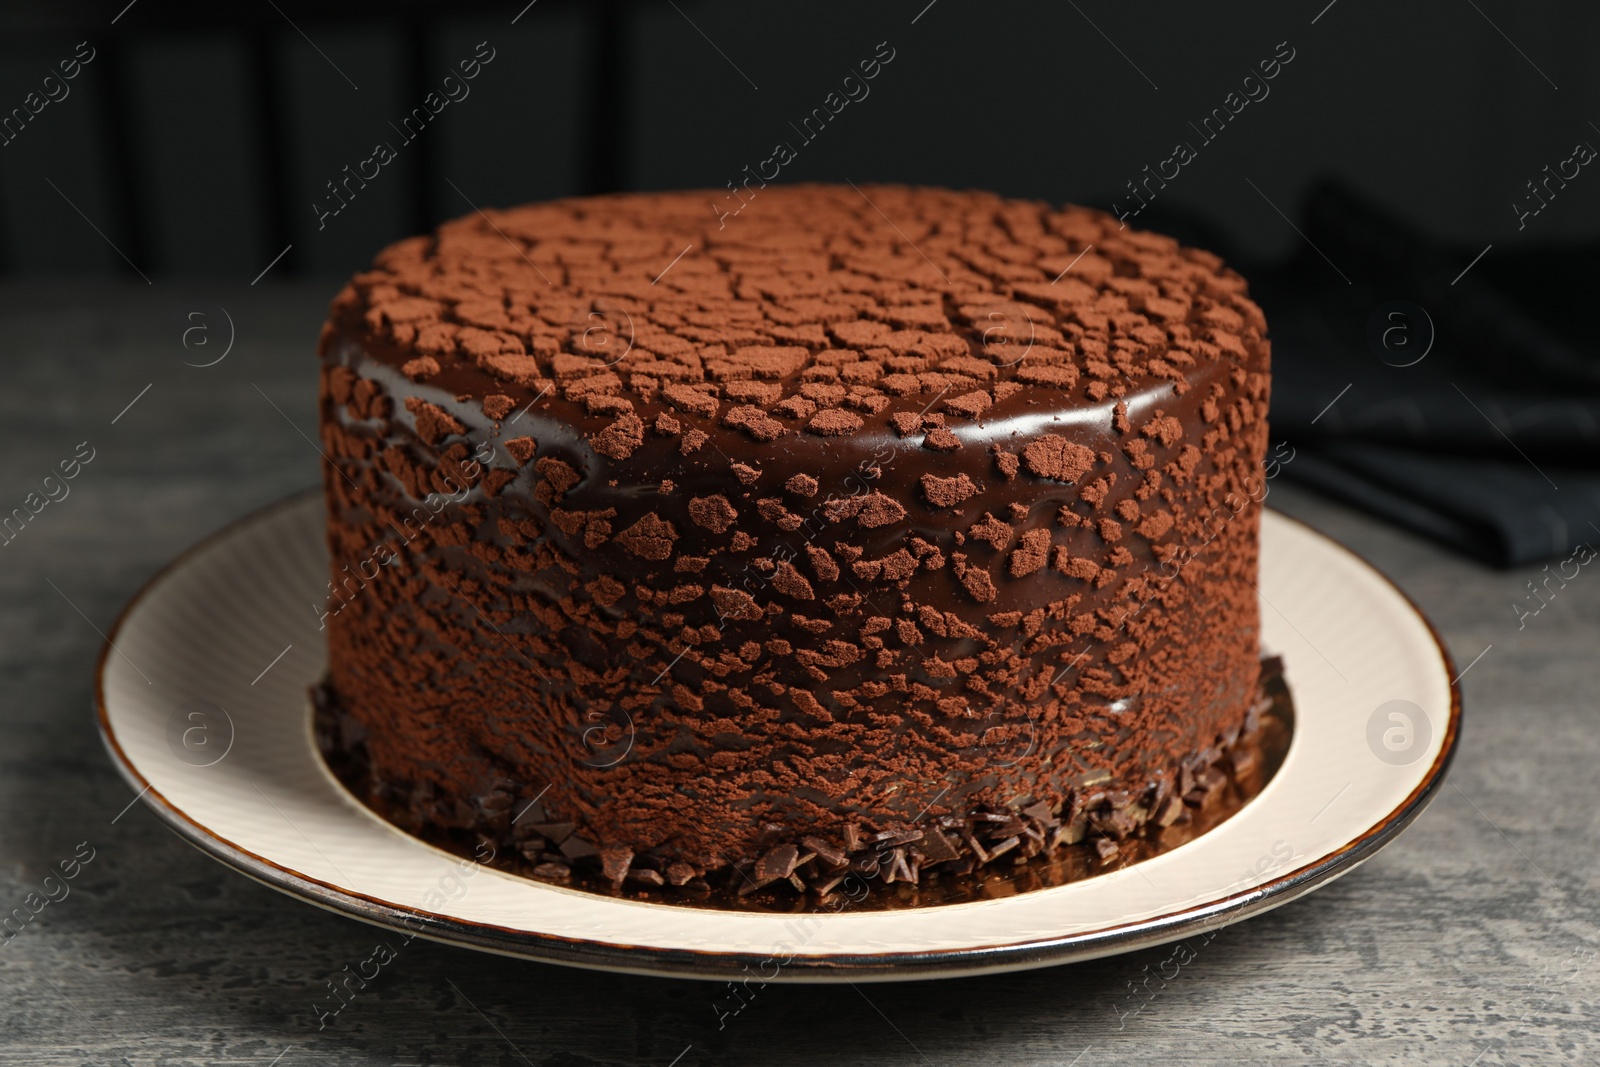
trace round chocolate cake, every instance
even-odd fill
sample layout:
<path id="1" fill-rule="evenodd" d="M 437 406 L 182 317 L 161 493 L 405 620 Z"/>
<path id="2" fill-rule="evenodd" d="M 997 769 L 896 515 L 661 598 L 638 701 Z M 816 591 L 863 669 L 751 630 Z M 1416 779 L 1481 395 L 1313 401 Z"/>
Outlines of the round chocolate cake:
<path id="1" fill-rule="evenodd" d="M 1221 780 L 1216 764 L 1259 709 L 1257 562 L 1269 378 L 1265 321 L 1240 278 L 1213 256 L 1087 210 L 935 188 L 766 187 L 733 219 L 698 192 L 582 198 L 474 214 L 386 249 L 335 298 L 322 338 L 321 423 L 332 556 L 326 699 L 337 709 L 337 745 L 363 747 L 374 788 L 405 811 L 409 825 L 479 833 L 559 882 L 586 864 L 612 885 L 831 889 L 850 871 L 891 883 L 967 873 L 1088 839 L 1110 854 L 1119 838 L 1184 818 Z"/>

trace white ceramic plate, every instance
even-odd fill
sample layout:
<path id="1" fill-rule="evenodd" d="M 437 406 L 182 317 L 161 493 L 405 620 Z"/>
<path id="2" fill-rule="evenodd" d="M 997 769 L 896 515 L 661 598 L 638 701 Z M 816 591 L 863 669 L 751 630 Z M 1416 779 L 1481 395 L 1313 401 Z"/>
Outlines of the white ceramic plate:
<path id="1" fill-rule="evenodd" d="M 324 648 L 316 613 L 327 583 L 321 495 L 307 492 L 241 521 L 188 551 L 151 581 L 124 611 L 101 655 L 97 681 L 98 721 L 112 758 L 145 803 L 191 844 L 255 879 L 328 909 L 456 944 L 574 966 L 706 978 L 758 973 L 770 981 L 898 980 L 1013 970 L 1111 954 L 1182 938 L 1279 906 L 1358 866 L 1414 819 L 1441 784 L 1459 732 L 1460 704 L 1447 654 L 1426 620 L 1392 584 L 1357 557 L 1310 529 L 1269 511 L 1264 517 L 1261 592 L 1265 645 L 1283 656 L 1296 707 L 1294 735 L 1284 765 L 1259 796 L 1218 828 L 1172 851 L 1112 873 L 1001 899 L 901 911 L 820 910 L 814 917 L 720 911 L 616 899 L 530 881 L 455 859 L 394 829 L 369 812 L 331 777 L 313 746 L 307 689 L 323 672 Z"/>

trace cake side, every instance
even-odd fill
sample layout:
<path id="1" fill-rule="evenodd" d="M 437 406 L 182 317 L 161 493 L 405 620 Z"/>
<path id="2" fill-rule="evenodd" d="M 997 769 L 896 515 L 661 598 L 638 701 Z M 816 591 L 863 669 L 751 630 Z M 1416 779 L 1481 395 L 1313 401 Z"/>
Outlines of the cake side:
<path id="1" fill-rule="evenodd" d="M 611 868 L 680 878 L 777 854 L 767 874 L 816 845 L 848 852 L 864 833 L 908 836 L 889 878 L 991 852 L 955 824 L 987 812 L 1023 855 L 1084 832 L 1090 814 L 1112 832 L 1181 813 L 1181 799 L 1256 698 L 1256 555 L 1267 388 L 1265 325 L 1239 279 L 1213 259 L 1092 212 L 931 190 L 769 189 L 766 210 L 720 232 L 696 194 L 598 198 L 474 216 L 388 250 L 336 300 L 324 342 L 323 426 L 336 586 L 328 614 L 331 688 L 367 743 L 375 773 L 411 795 L 420 817 L 548 846 L 569 858 L 605 853 Z"/>

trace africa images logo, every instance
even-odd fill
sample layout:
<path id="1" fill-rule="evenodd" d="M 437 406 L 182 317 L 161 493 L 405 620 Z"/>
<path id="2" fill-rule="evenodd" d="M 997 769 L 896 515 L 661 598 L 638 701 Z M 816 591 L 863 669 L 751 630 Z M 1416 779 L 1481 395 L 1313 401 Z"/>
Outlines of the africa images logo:
<path id="1" fill-rule="evenodd" d="M 1428 714 L 1416 703 L 1403 699 L 1394 699 L 1379 705 L 1369 717 L 1366 728 L 1366 736 L 1369 748 L 1378 759 L 1393 766 L 1404 766 L 1414 763 L 1428 751 L 1432 737 L 1432 727 Z"/>

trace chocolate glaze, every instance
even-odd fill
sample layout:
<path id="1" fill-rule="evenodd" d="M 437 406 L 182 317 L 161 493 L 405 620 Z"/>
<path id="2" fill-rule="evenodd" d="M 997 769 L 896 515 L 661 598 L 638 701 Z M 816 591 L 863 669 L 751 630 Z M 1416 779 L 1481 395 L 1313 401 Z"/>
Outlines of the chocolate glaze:
<path id="1" fill-rule="evenodd" d="M 480 827 L 447 829 L 431 821 L 416 821 L 404 792 L 373 776 L 365 744 L 352 738 L 349 719 L 326 686 L 314 687 L 315 727 L 319 746 L 333 774 L 376 815 L 444 850 L 512 874 L 608 896 L 621 896 L 653 903 L 737 911 L 806 913 L 815 909 L 864 911 L 920 908 L 993 899 L 1084 880 L 1162 855 L 1207 833 L 1236 814 L 1257 797 L 1282 767 L 1294 730 L 1293 700 L 1276 656 L 1262 663 L 1262 709 L 1221 752 L 1198 795 L 1133 828 L 1118 827 L 1107 814 L 1086 821 L 1082 839 L 1069 832 L 1057 846 L 1030 856 L 1013 849 L 967 871 L 949 861 L 922 864 L 918 881 L 884 885 L 856 864 L 845 865 L 825 879 L 810 878 L 800 894 L 786 879 L 758 883 L 755 868 L 725 870 L 708 882 L 678 886 L 659 884 L 636 866 L 623 886 L 610 883 L 597 859 L 571 862 L 534 828 L 539 823 L 530 815 L 496 838 Z M 873 843 L 859 851 L 882 868 L 895 846 Z M 825 867 L 824 856 L 811 861 Z"/>
<path id="2" fill-rule="evenodd" d="M 1144 820 L 1240 725 L 1258 687 L 1256 561 L 1268 384 L 1265 324 L 1241 280 L 1212 257 L 1092 212 L 933 189 L 774 187 L 722 231 L 702 194 L 633 195 L 567 201 L 472 216 L 392 247 L 335 299 L 323 340 L 322 425 L 335 581 L 328 615 L 331 691 L 364 735 L 375 775 L 405 791 L 419 819 L 498 832 L 525 806 L 544 822 L 572 823 L 564 855 L 597 854 L 615 882 L 642 870 L 689 883 L 725 866 L 770 874 L 808 836 L 840 849 L 861 832 L 902 833 L 979 813 L 1045 812 L 1059 826 L 1108 804 Z M 940 860 L 912 846 L 897 878 Z"/>

